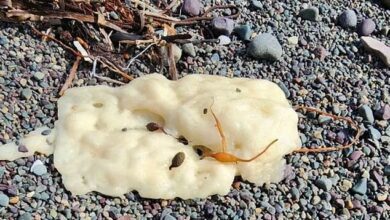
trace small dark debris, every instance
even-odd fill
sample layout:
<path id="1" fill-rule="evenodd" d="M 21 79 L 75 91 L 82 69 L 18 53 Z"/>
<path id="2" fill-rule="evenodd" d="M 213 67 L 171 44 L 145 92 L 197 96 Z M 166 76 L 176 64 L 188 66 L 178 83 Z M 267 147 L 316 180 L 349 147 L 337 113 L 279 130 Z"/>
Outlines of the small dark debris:
<path id="1" fill-rule="evenodd" d="M 236 92 L 239 93 L 241 92 L 241 89 L 237 88 L 236 87 Z"/>
<path id="2" fill-rule="evenodd" d="M 146 127 L 148 130 L 149 131 L 155 131 L 160 129 L 160 127 L 157 123 L 153 122 L 151 122 L 147 124 Z"/>
<path id="3" fill-rule="evenodd" d="M 179 142 L 185 145 L 188 145 L 189 142 L 188 141 L 184 136 L 180 135 L 177 139 Z"/>
<path id="4" fill-rule="evenodd" d="M 42 135 L 46 136 L 50 134 L 51 132 L 51 130 L 49 129 L 42 131 L 41 134 Z"/>
<path id="5" fill-rule="evenodd" d="M 205 108 L 203 110 L 203 114 L 207 114 L 208 110 L 209 109 Z"/>
<path id="6" fill-rule="evenodd" d="M 129 129 L 126 128 L 122 128 L 121 131 L 123 132 L 125 132 Z"/>
<path id="7" fill-rule="evenodd" d="M 169 170 L 171 170 L 173 168 L 178 167 L 183 163 L 185 158 L 185 154 L 182 152 L 178 152 L 173 158 L 171 163 L 171 167 L 170 165 Z"/>

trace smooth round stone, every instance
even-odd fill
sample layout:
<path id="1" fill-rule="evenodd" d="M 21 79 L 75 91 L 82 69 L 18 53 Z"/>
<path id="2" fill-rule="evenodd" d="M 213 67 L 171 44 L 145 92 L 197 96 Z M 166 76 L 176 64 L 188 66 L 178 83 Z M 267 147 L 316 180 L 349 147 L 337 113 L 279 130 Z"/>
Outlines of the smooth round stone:
<path id="1" fill-rule="evenodd" d="M 32 90 L 28 88 L 24 88 L 26 89 L 22 89 L 21 93 L 21 97 L 24 99 L 29 100 L 32 96 Z"/>
<path id="2" fill-rule="evenodd" d="M 371 108 L 367 105 L 363 105 L 359 108 L 359 112 L 358 110 L 360 116 L 364 118 L 363 119 L 369 123 L 369 124 L 373 124 L 375 119 L 374 118 L 373 112 Z"/>
<path id="3" fill-rule="evenodd" d="M 196 16 L 200 15 L 203 8 L 203 4 L 198 0 L 184 0 L 183 5 L 183 11 L 190 16 Z"/>
<path id="4" fill-rule="evenodd" d="M 263 3 L 262 5 L 261 1 L 257 0 L 252 0 L 251 2 L 251 6 L 252 4 L 253 8 L 258 9 L 263 9 Z"/>
<path id="5" fill-rule="evenodd" d="M 0 193 L 0 207 L 7 207 L 9 204 L 9 197 L 6 195 L 2 193 Z"/>
<path id="6" fill-rule="evenodd" d="M 29 212 L 25 212 L 25 213 L 19 216 L 18 220 L 32 220 L 33 219 L 31 214 Z"/>
<path id="7" fill-rule="evenodd" d="M 371 19 L 364 19 L 357 27 L 357 33 L 361 36 L 368 36 L 375 30 L 376 26 L 375 22 Z"/>
<path id="8" fill-rule="evenodd" d="M 299 13 L 299 15 L 302 19 L 312 21 L 318 21 L 319 19 L 319 9 L 316 7 L 307 7 L 309 8 L 302 9 Z"/>
<path id="9" fill-rule="evenodd" d="M 231 40 L 228 36 L 222 35 L 218 37 L 219 41 L 219 45 L 227 45 L 231 43 Z"/>
<path id="10" fill-rule="evenodd" d="M 192 57 L 195 57 L 196 55 L 195 49 L 193 44 L 191 43 L 185 43 L 187 44 L 183 44 L 182 47 L 183 52 L 188 55 Z"/>
<path id="11" fill-rule="evenodd" d="M 231 19 L 223 17 L 216 17 L 211 21 L 211 25 L 214 31 L 219 34 L 223 35 L 227 35 L 227 36 L 231 34 L 234 28 L 234 21 Z"/>
<path id="12" fill-rule="evenodd" d="M 356 27 L 357 23 L 357 18 L 356 14 L 353 10 L 347 9 L 349 10 L 345 10 L 339 17 L 338 20 L 340 25 L 344 28 L 349 28 Z"/>
<path id="13" fill-rule="evenodd" d="M 44 80 L 45 74 L 41 72 L 36 72 L 33 74 L 33 78 L 38 81 L 42 80 L 43 78 Z"/>
<path id="14" fill-rule="evenodd" d="M 276 38 L 272 35 L 268 33 L 264 33 L 255 37 L 248 46 L 248 54 L 257 59 L 263 59 L 273 61 L 279 60 L 283 54 L 283 50 L 280 44 Z"/>
<path id="15" fill-rule="evenodd" d="M 33 164 L 31 168 L 31 172 L 32 172 L 37 175 L 39 176 L 43 175 L 47 173 L 47 169 L 45 165 L 39 160 L 36 160 Z"/>

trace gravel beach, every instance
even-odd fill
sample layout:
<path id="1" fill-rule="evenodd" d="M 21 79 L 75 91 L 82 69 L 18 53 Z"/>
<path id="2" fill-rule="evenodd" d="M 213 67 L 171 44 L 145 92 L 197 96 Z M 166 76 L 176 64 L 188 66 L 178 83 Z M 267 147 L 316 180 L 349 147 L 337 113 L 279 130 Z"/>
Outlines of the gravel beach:
<path id="1" fill-rule="evenodd" d="M 237 178 L 227 196 L 214 195 L 205 199 L 175 200 L 154 200 L 141 198 L 136 192 L 130 192 L 119 198 L 113 198 L 95 193 L 74 197 L 63 186 L 60 175 L 53 165 L 53 158 L 38 155 L 9 162 L 0 160 L 0 219 L 15 219 L 22 220 L 37 219 L 161 219 L 166 220 L 185 219 L 390 219 L 390 63 L 390 52 L 382 54 L 372 45 L 362 45 L 361 36 L 371 37 L 390 47 L 390 2 L 386 0 L 368 1 L 305 1 L 237 0 L 228 2 L 239 7 L 241 15 L 238 19 L 230 20 L 223 18 L 211 22 L 210 29 L 221 35 L 219 43 L 211 43 L 179 45 L 181 57 L 177 64 L 180 77 L 190 74 L 210 74 L 234 77 L 263 78 L 277 83 L 285 93 L 292 105 L 304 105 L 321 109 L 333 114 L 350 117 L 357 122 L 364 131 L 358 144 L 345 151 L 313 154 L 286 154 L 287 166 L 284 181 L 258 187 Z M 58 93 L 65 80 L 74 61 L 74 57 L 54 42 L 45 41 L 33 34 L 28 26 L 0 22 L 0 144 L 16 141 L 34 129 L 43 125 L 53 127 L 56 120 Z M 301 115 L 299 126 L 300 136 L 304 146 L 345 144 L 354 134 L 342 123 L 332 121 L 329 117 L 312 114 Z M 74 86 L 112 84 L 90 76 L 91 65 L 81 64 Z M 130 68 L 132 75 L 137 76 L 156 72 L 156 66 L 139 58 Z M 199 14 L 201 3 L 187 2 L 185 8 L 193 14 Z M 199 27 L 178 27 L 178 32 L 197 32 Z M 201 0 L 202 6 L 210 6 L 215 1 Z M 99 75 L 116 76 L 105 71 L 98 69 Z M 219 15 L 230 15 L 228 10 Z"/>

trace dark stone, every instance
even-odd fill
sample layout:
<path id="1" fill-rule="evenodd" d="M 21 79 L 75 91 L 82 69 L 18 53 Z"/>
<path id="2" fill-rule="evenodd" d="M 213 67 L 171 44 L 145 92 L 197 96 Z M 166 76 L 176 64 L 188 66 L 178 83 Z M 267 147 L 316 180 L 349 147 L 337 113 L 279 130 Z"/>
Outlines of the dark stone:
<path id="1" fill-rule="evenodd" d="M 364 19 L 357 27 L 357 33 L 361 36 L 368 36 L 375 30 L 376 26 L 375 22 L 371 19 Z"/>

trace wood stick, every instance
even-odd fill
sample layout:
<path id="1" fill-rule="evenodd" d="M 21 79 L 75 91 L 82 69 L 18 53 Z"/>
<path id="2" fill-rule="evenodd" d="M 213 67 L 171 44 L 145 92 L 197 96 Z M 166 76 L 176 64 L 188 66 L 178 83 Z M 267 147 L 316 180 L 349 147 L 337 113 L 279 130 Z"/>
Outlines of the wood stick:
<path id="1" fill-rule="evenodd" d="M 64 84 L 59 93 L 60 96 L 62 96 L 66 90 L 70 87 L 76 75 L 79 64 L 82 58 L 81 56 L 77 56 L 75 61 L 70 71 L 69 75 Z"/>

